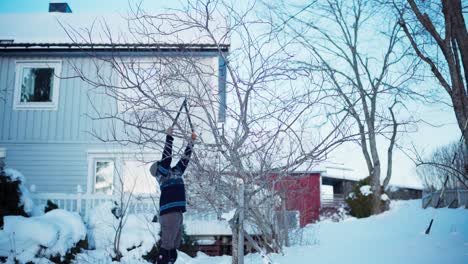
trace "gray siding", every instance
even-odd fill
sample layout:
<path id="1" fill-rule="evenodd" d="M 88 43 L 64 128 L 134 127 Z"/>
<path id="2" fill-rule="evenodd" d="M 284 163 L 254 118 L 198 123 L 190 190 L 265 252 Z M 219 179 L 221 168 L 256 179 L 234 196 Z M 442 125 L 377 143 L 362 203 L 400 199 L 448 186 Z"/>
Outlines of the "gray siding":
<path id="1" fill-rule="evenodd" d="M 76 192 L 76 187 L 78 184 L 82 186 L 83 190 L 86 190 L 87 179 L 86 144 L 2 144 L 7 150 L 6 163 L 8 167 L 14 168 L 23 173 L 26 178 L 28 186 L 35 184 L 38 192 Z"/>
<path id="2" fill-rule="evenodd" d="M 69 141 L 73 142 L 82 141 L 96 141 L 88 132 L 93 129 L 100 133 L 105 134 L 109 123 L 93 121 L 85 115 L 92 114 L 93 110 L 88 99 L 89 94 L 101 111 L 107 111 L 113 104 L 110 97 L 106 97 L 95 93 L 90 89 L 89 85 L 77 78 L 61 79 L 59 89 L 58 110 L 13 110 L 13 101 L 15 81 L 15 60 L 28 60 L 32 59 L 37 60 L 55 59 L 62 60 L 62 71 L 61 76 L 64 77 L 74 76 L 74 71 L 71 65 L 77 65 L 82 68 L 85 74 L 89 76 L 93 75 L 92 61 L 86 58 L 77 58 L 65 59 L 57 57 L 0 57 L 0 90 L 6 90 L 5 96 L 4 100 L 0 101 L 0 141 L 17 142 L 46 142 Z"/>

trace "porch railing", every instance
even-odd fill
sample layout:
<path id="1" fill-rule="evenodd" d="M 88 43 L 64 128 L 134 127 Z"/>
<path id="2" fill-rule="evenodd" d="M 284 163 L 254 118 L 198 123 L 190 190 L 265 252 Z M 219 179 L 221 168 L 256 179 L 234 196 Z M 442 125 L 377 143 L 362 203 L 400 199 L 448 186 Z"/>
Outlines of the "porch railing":
<path id="1" fill-rule="evenodd" d="M 76 193 L 40 193 L 32 192 L 32 197 L 36 205 L 46 205 L 48 200 L 49 200 L 58 206 L 58 208 L 73 212 L 77 212 L 83 217 L 87 217 L 93 208 L 105 202 L 115 202 L 118 204 L 123 204 L 127 211 L 128 214 L 136 214 L 140 213 L 151 214 L 157 214 L 159 209 L 159 198 L 154 195 L 117 195 L 95 194 L 83 193 L 79 187 Z M 194 212 L 183 215 L 186 221 L 194 221 L 198 220 L 207 221 L 217 221 L 217 215 L 211 212 L 199 213 L 201 212 L 193 213 Z"/>
<path id="2" fill-rule="evenodd" d="M 79 187 L 76 193 L 32 193 L 32 197 L 36 205 L 46 205 L 48 200 L 49 200 L 58 206 L 58 208 L 73 212 L 77 212 L 83 216 L 87 216 L 91 209 L 105 202 L 115 202 L 118 204 L 123 204 L 128 213 L 149 213 L 154 214 L 158 212 L 159 199 L 151 195 L 117 195 L 97 194 L 83 193 Z"/>
<path id="3" fill-rule="evenodd" d="M 322 194 L 321 197 L 321 206 L 322 208 L 335 207 L 340 207 L 345 204 L 345 199 L 343 194 Z"/>

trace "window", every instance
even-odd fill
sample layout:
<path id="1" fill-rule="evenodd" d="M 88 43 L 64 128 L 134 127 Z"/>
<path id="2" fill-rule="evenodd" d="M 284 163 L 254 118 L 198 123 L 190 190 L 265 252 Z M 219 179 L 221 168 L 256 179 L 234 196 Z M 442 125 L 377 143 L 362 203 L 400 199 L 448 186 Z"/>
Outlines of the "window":
<path id="1" fill-rule="evenodd" d="M 61 61 L 42 61 L 38 62 L 30 61 L 16 61 L 16 76 L 15 91 L 14 108 L 15 110 L 28 109 L 56 110 L 58 105 L 58 95 L 61 70 Z"/>
<path id="2" fill-rule="evenodd" d="M 97 193 L 109 195 L 115 195 L 128 194 L 145 196 L 149 195 L 159 195 L 159 186 L 156 180 L 150 173 L 149 169 L 153 161 L 162 154 L 159 153 L 149 152 L 137 152 L 133 150 L 102 150 L 88 150 L 88 172 L 87 193 Z"/>
<path id="3" fill-rule="evenodd" d="M 94 163 L 94 177 L 95 175 L 94 191 L 95 193 L 108 194 L 110 195 L 113 194 L 114 184 L 114 179 L 115 165 L 113 160 L 103 160 L 97 159 Z"/>

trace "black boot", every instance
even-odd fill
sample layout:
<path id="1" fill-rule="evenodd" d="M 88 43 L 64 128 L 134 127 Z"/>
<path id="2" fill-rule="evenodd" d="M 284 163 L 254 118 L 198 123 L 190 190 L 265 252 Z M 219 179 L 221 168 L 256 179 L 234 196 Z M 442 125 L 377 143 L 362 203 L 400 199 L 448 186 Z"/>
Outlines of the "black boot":
<path id="1" fill-rule="evenodd" d="M 170 257 L 169 264 L 174 264 L 176 262 L 177 258 L 177 250 L 175 249 L 171 250 L 170 251 Z"/>
<path id="2" fill-rule="evenodd" d="M 156 260 L 156 264 L 168 264 L 170 263 L 171 251 L 167 250 L 163 248 L 160 248 Z"/>

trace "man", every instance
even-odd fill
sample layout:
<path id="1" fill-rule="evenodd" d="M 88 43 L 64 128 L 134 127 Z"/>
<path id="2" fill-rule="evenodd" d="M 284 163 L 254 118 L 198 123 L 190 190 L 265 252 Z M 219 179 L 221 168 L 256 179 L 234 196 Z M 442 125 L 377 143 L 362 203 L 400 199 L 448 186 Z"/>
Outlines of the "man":
<path id="1" fill-rule="evenodd" d="M 173 129 L 171 126 L 167 131 L 166 141 L 161 160 L 154 163 L 150 169 L 151 174 L 157 179 L 161 190 L 160 205 L 161 244 L 156 262 L 158 264 L 168 264 L 175 263 L 177 256 L 177 248 L 180 246 L 182 233 L 183 214 L 186 210 L 186 201 L 185 188 L 183 179 L 183 175 L 189 162 L 195 140 L 197 136 L 192 131 L 191 140 L 188 144 L 180 161 L 173 167 L 171 167 L 172 155 L 172 144 L 174 139 L 172 135 Z"/>

